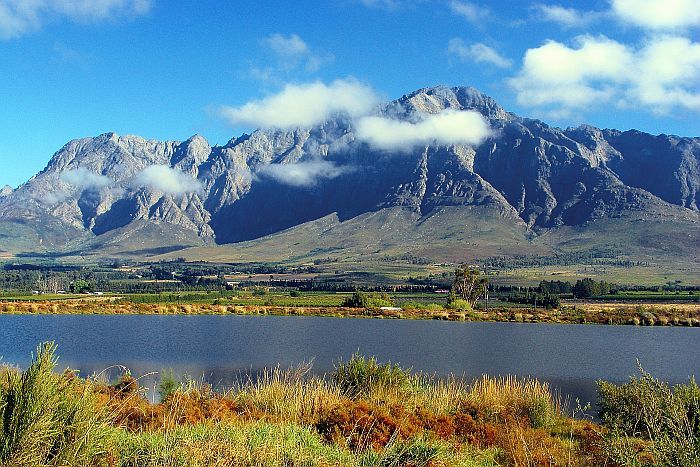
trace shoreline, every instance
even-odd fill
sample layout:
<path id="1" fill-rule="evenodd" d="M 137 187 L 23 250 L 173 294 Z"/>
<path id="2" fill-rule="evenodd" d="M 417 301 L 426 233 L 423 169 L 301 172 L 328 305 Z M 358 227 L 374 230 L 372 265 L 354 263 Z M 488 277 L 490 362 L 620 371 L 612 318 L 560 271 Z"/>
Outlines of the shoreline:
<path id="1" fill-rule="evenodd" d="M 432 320 L 467 322 L 496 322 L 568 324 L 629 325 L 700 327 L 700 304 L 670 304 L 648 303 L 641 304 L 601 303 L 586 303 L 562 306 L 558 309 L 506 308 L 495 308 L 487 310 L 465 310 L 445 309 L 439 310 L 415 309 L 386 310 L 371 308 L 357 308 L 322 306 L 286 306 L 188 303 L 178 304 L 149 304 L 126 302 L 119 303 L 102 300 L 69 299 L 58 301 L 0 301 L 0 315 L 129 315 L 229 315 L 252 316 L 309 316 L 345 318 Z"/>

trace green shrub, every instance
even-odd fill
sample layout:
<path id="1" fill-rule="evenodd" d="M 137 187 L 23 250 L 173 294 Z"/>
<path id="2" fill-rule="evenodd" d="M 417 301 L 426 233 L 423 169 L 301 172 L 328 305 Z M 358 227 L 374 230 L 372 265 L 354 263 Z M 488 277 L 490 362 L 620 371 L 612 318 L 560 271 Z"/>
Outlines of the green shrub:
<path id="1" fill-rule="evenodd" d="M 377 308 L 387 306 L 393 306 L 393 301 L 387 293 L 371 293 L 355 291 L 352 296 L 347 298 L 341 306 L 355 308 Z"/>
<path id="2" fill-rule="evenodd" d="M 158 392 L 161 400 L 165 400 L 169 396 L 176 392 L 177 390 L 181 388 L 181 384 L 175 379 L 173 369 L 169 370 L 165 370 L 161 372 L 161 379 L 158 388 Z"/>
<path id="3" fill-rule="evenodd" d="M 301 297 L 301 293 L 299 291 L 295 290 L 294 290 L 289 293 L 290 297 L 292 297 L 296 298 Z"/>
<path id="4" fill-rule="evenodd" d="M 106 451 L 107 416 L 98 403 L 90 381 L 81 382 L 71 373 L 62 376 L 53 372 L 57 362 L 54 355 L 56 347 L 54 343 L 45 343 L 38 346 L 35 358 L 25 371 L 8 371 L 0 387 L 0 465 L 13 466 L 43 466 L 92 465 L 95 459 Z"/>
<path id="5" fill-rule="evenodd" d="M 525 403 L 525 410 L 533 428 L 548 428 L 554 424 L 557 416 L 556 409 L 552 404 L 551 398 L 547 397 L 535 397 Z"/>
<path id="6" fill-rule="evenodd" d="M 389 363 L 380 364 L 374 357 L 368 359 L 356 353 L 350 359 L 347 363 L 341 361 L 336 365 L 332 376 L 335 383 L 339 385 L 342 391 L 350 397 L 355 397 L 367 393 L 374 388 L 381 387 L 392 387 L 403 389 L 410 387 L 411 381 L 410 371 L 403 369 L 397 365 Z"/>
<path id="7" fill-rule="evenodd" d="M 693 379 L 686 385 L 680 385 L 673 388 L 642 370 L 640 378 L 631 378 L 629 383 L 618 385 L 602 381 L 598 382 L 599 400 L 599 417 L 610 429 L 609 446 L 625 445 L 619 439 L 625 437 L 637 437 L 651 440 L 651 450 L 657 465 L 680 466 L 700 465 L 700 389 Z M 629 461 L 624 459 L 616 461 Z"/>
<path id="8" fill-rule="evenodd" d="M 400 304 L 400 305 L 403 309 L 408 310 L 416 310 L 425 308 L 425 305 L 419 302 L 415 301 L 409 301 L 405 302 Z"/>
<path id="9" fill-rule="evenodd" d="M 459 310 L 470 311 L 472 308 L 468 301 L 461 299 L 454 299 L 456 300 L 452 300 L 448 305 L 448 308 Z"/>

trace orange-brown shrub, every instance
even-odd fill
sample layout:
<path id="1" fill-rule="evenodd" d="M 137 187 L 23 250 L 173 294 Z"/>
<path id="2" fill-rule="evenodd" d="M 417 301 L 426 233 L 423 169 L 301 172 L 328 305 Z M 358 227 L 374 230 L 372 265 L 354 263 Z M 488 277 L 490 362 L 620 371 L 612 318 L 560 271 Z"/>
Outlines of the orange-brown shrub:
<path id="1" fill-rule="evenodd" d="M 346 445 L 354 451 L 359 451 L 369 448 L 380 449 L 386 446 L 394 439 L 403 439 L 411 437 L 423 428 L 420 422 L 415 416 L 399 406 L 386 407 L 362 400 L 355 401 L 349 399 L 344 403 L 335 407 L 316 424 L 317 431 L 328 441 L 341 445 Z"/>

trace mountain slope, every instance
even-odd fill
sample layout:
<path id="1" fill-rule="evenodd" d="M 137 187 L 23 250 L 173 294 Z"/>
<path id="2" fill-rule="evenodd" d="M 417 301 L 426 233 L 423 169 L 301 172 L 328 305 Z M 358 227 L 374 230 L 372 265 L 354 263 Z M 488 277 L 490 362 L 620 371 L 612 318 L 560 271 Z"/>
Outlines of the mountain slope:
<path id="1" fill-rule="evenodd" d="M 259 130 L 212 148 L 200 135 L 181 142 L 160 142 L 111 134 L 71 141 L 54 155 L 45 169 L 16 190 L 3 189 L 0 199 L 0 248 L 7 252 L 147 256 L 197 246 L 216 256 L 210 247 L 217 242 L 227 257 L 287 260 L 316 257 L 332 250 L 343 256 L 414 254 L 435 260 L 522 254 L 546 254 L 573 248 L 588 248 L 595 233 L 627 232 L 627 238 L 609 238 L 610 243 L 625 248 L 632 255 L 697 256 L 700 219 L 700 139 L 598 129 L 588 126 L 563 130 L 507 112 L 492 99 L 472 88 L 424 88 L 377 107 L 375 115 L 409 122 L 439 112 L 475 110 L 485 117 L 493 133 L 478 146 L 433 144 L 398 150 L 380 150 L 359 139 L 352 119 L 340 114 L 313 128 L 286 130 Z M 655 239 L 675 238 L 674 249 Z"/>

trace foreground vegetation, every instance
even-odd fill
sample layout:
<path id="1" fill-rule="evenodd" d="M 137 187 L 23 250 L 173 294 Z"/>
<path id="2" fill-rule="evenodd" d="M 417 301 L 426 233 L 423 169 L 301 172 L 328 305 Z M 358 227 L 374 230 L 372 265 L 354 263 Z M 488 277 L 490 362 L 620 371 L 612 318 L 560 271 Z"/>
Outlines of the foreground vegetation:
<path id="1" fill-rule="evenodd" d="M 161 378 L 159 404 L 149 403 L 133 377 L 127 372 L 110 385 L 99 376 L 83 379 L 68 370 L 58 375 L 53 343 L 39 346 L 35 359 L 25 371 L 4 367 L 0 379 L 0 466 L 266 466 L 271 465 L 346 466 L 641 465 L 697 466 L 700 461 L 700 390 L 694 382 L 673 389 L 645 374 L 622 386 L 600 382 L 602 426 L 581 418 L 571 418 L 546 385 L 533 380 L 482 377 L 470 385 L 459 379 L 435 380 L 398 367 L 358 356 L 338 364 L 334 373 L 325 379 L 308 375 L 308 367 L 285 371 L 275 370 L 225 393 L 213 392 L 208 385 L 190 382 L 180 383 L 167 374 Z"/>

